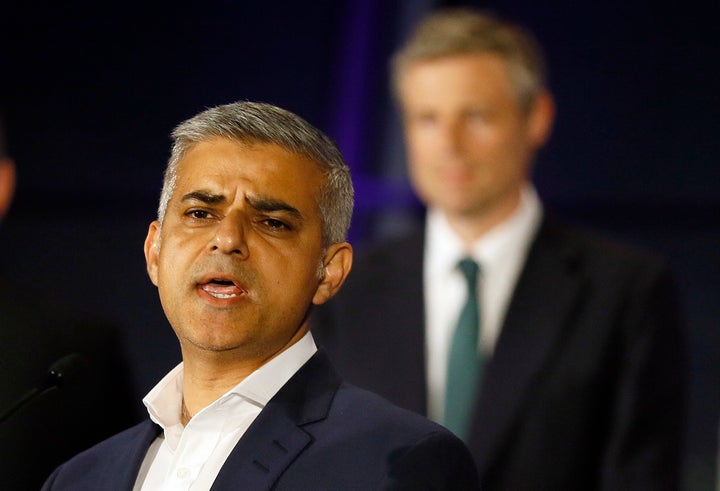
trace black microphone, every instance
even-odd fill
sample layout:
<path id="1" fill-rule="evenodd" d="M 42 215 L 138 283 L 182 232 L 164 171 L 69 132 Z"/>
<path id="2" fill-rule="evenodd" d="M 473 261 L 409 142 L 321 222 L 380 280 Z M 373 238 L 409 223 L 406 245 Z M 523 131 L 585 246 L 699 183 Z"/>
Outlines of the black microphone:
<path id="1" fill-rule="evenodd" d="M 83 364 L 83 357 L 77 353 L 72 353 L 62 357 L 53 363 L 37 386 L 31 389 L 27 392 L 17 401 L 0 415 L 0 424 L 8 419 L 20 409 L 33 400 L 53 389 L 62 387 L 79 372 Z"/>

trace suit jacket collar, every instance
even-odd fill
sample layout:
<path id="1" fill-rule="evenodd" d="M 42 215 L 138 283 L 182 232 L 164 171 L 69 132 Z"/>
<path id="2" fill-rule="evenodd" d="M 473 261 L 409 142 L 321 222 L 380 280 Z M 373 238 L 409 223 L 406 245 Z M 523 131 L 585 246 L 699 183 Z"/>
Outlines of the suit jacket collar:
<path id="1" fill-rule="evenodd" d="M 269 402 L 239 441 L 222 467 L 211 489 L 215 491 L 233 490 L 238 489 L 238 483 L 242 482 L 245 489 L 259 490 L 270 489 L 283 472 L 313 439 L 301 426 L 326 418 L 329 411 L 332 400 L 342 381 L 321 349 L 293 376 Z M 111 461 L 106 462 L 106 468 L 98 473 L 112 480 L 107 489 L 132 489 L 150 445 L 163 430 L 149 419 L 118 436 L 126 440 L 123 450 Z"/>
<path id="2" fill-rule="evenodd" d="M 100 469 L 96 467 L 92 472 L 100 477 L 99 483 L 93 481 L 89 484 L 105 489 L 120 490 L 132 490 L 136 481 L 141 467 L 150 446 L 153 442 L 162 432 L 162 428 L 149 419 L 114 437 L 113 440 L 121 439 L 125 441 L 122 447 L 123 451 L 118 453 L 112 461 L 104 460 L 99 464 L 105 468 Z M 92 489 L 87 486 L 82 486 L 77 489 Z M 93 452 L 92 448 L 87 452 Z"/>
<path id="3" fill-rule="evenodd" d="M 320 350 L 305 364 L 269 402 L 237 444 L 221 469 L 211 489 L 217 491 L 237 489 L 239 479 L 245 488 L 257 490 L 270 489 L 284 471 L 312 441 L 311 435 L 304 430 L 302 426 L 325 418 L 329 411 L 332 400 L 341 382 L 324 351 Z"/>

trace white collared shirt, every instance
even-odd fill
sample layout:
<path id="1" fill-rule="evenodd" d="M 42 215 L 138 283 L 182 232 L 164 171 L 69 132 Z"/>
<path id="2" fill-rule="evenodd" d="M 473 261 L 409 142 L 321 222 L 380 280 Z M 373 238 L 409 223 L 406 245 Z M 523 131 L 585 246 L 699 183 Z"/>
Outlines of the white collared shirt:
<path id="1" fill-rule="evenodd" d="M 181 363 L 165 376 L 143 399 L 151 419 L 163 428 L 163 434 L 152 443 L 143 462 L 134 487 L 135 491 L 158 491 L 207 490 L 211 487 L 223 464 L 239 440 L 267 403 L 280 389 L 317 351 L 312 335 L 308 332 L 299 341 L 259 368 L 240 383 L 214 402 L 197 413 L 184 428 L 180 422 L 183 380 L 183 364 Z"/>
<path id="2" fill-rule="evenodd" d="M 481 333 L 478 349 L 491 356 L 519 275 L 542 218 L 542 206 L 535 190 L 530 184 L 522 189 L 520 204 L 511 217 L 495 227 L 474 243 L 469 251 L 458 236 L 453 232 L 441 210 L 429 209 L 427 220 L 424 259 L 424 298 L 426 325 L 426 371 L 428 378 L 428 412 L 430 419 L 443 422 L 445 385 L 449 347 L 456 320 L 467 296 L 465 281 L 457 266 L 459 260 L 470 254 L 480 266 L 478 294 L 480 303 Z"/>

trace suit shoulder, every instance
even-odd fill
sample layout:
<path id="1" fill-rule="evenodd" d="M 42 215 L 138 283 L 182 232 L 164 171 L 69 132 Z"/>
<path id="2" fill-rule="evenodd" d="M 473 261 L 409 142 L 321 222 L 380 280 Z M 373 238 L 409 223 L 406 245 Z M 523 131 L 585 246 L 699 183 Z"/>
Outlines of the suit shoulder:
<path id="1" fill-rule="evenodd" d="M 369 391 L 345 382 L 340 386 L 333 403 L 333 410 L 339 414 L 345 414 L 352 413 L 354 423 L 358 429 L 372 429 L 383 434 L 394 435 L 399 438 L 421 438 L 426 435 L 433 434 L 451 439 L 457 438 L 449 430 L 419 414 L 400 407 L 373 392 Z"/>
<path id="2" fill-rule="evenodd" d="M 358 246 L 356 250 L 356 255 L 359 261 L 367 261 L 389 259 L 405 256 L 409 252 L 422 251 L 424 243 L 424 229 L 420 227 L 411 230 L 399 235 L 385 238 L 385 239 L 364 243 Z"/>
<path id="3" fill-rule="evenodd" d="M 333 438 L 338 437 L 338 431 L 345 440 L 355 442 L 357 455 L 372 455 L 382 457 L 378 467 L 387 469 L 379 489 L 434 489 L 473 490 L 478 489 L 477 471 L 471 454 L 463 442 L 446 428 L 418 414 L 399 407 L 376 394 L 344 382 L 336 394 L 328 420 L 330 427 L 342 426 L 341 430 L 333 429 Z"/>
<path id="4" fill-rule="evenodd" d="M 346 294 L 350 291 L 357 289 L 361 291 L 367 290 L 368 283 L 377 287 L 403 281 L 404 276 L 409 272 L 417 276 L 421 274 L 423 259 L 423 253 L 424 239 L 422 231 L 414 231 L 411 233 L 381 241 L 363 244 L 358 246 L 355 251 L 352 270 L 345 284 L 341 290 L 341 294 Z"/>
<path id="5" fill-rule="evenodd" d="M 136 475 L 149 446 L 159 433 L 159 427 L 149 420 L 144 421 L 120 432 L 98 443 L 73 457 L 57 468 L 53 474 L 49 477 L 44 489 L 62 490 L 83 489 L 102 489 L 105 484 L 120 473 L 128 473 Z"/>
<path id="6" fill-rule="evenodd" d="M 590 269 L 597 270 L 603 269 L 615 272 L 636 273 L 641 271 L 650 272 L 657 274 L 666 273 L 669 268 L 667 260 L 659 253 L 646 247 L 615 237 L 608 233 L 586 227 L 565 224 L 553 219 L 544 222 L 531 249 L 531 253 L 545 253 L 551 249 L 560 254 L 565 254 L 570 262 L 587 264 Z"/>

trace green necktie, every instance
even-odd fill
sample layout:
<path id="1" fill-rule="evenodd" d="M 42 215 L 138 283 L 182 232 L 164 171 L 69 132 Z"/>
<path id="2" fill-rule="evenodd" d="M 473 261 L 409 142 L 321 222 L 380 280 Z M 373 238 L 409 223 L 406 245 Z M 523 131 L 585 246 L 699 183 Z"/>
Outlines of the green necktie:
<path id="1" fill-rule="evenodd" d="M 477 278 L 479 267 L 472 259 L 464 258 L 458 264 L 467 282 L 467 300 L 461 311 L 457 325 L 454 332 L 450 349 L 446 385 L 445 408 L 445 426 L 464 440 L 467 433 L 470 414 L 481 373 L 481 361 L 478 347 L 479 329 L 480 325 L 477 286 Z"/>

